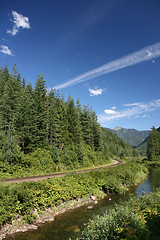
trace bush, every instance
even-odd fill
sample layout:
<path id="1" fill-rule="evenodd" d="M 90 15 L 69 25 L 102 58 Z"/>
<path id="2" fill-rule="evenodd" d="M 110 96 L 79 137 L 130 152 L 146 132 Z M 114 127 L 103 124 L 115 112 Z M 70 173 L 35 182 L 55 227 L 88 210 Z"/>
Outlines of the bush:
<path id="1" fill-rule="evenodd" d="M 83 196 L 90 197 L 91 195 L 95 195 L 103 189 L 106 193 L 117 193 L 121 194 L 125 192 L 126 188 L 142 180 L 142 175 L 144 178 L 144 171 L 147 171 L 142 165 L 130 162 L 113 168 L 108 168 L 90 172 L 86 173 L 72 173 L 60 178 L 54 178 L 48 179 L 44 181 L 34 182 L 27 182 L 16 184 L 10 185 L 1 183 L 0 188 L 0 226 L 7 222 L 11 222 L 12 220 L 17 214 L 23 216 L 25 220 L 30 222 L 34 220 L 33 215 L 33 211 L 36 207 L 40 211 L 44 210 L 49 207 L 52 207 L 61 203 L 69 201 L 69 200 L 81 198 Z M 130 174 L 125 174 L 127 173 L 126 169 L 130 169 L 131 167 L 134 175 L 129 171 Z M 125 184 L 124 179 L 127 179 Z"/>
<path id="2" fill-rule="evenodd" d="M 158 227 L 160 220 L 160 192 L 159 191 L 137 198 L 133 198 L 129 201 L 120 206 L 117 206 L 116 208 L 106 212 L 103 217 L 98 216 L 89 222 L 86 228 L 82 234 L 81 240 L 97 240 L 128 239 L 137 239 L 142 240 L 144 239 L 149 240 L 151 239 L 158 240 L 160 235 L 160 231 Z"/>

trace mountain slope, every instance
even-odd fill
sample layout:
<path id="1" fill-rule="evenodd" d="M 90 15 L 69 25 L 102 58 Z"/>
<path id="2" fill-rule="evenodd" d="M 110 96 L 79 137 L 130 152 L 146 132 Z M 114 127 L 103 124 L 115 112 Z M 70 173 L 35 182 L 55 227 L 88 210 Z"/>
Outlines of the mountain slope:
<path id="1" fill-rule="evenodd" d="M 149 130 L 139 131 L 135 129 L 130 129 L 118 127 L 115 128 L 111 131 L 117 134 L 116 135 L 120 138 L 124 140 L 124 142 L 132 146 L 133 147 L 140 145 L 145 139 L 149 136 L 150 132 Z"/>

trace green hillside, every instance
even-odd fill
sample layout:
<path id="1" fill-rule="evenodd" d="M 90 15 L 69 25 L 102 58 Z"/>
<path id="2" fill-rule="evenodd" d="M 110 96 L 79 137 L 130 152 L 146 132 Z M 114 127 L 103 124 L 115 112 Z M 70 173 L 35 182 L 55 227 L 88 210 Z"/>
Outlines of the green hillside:
<path id="1" fill-rule="evenodd" d="M 139 131 L 135 129 L 130 129 L 118 127 L 117 127 L 112 130 L 112 131 L 120 138 L 124 140 L 124 142 L 132 146 L 133 147 L 140 145 L 149 135 L 150 131 L 149 130 Z"/>
<path id="2" fill-rule="evenodd" d="M 81 106 L 79 99 L 75 102 L 71 96 L 65 101 L 63 96 L 60 96 L 59 92 L 51 89 L 48 93 L 43 75 L 38 75 L 34 89 L 30 83 L 25 84 L 25 79 L 21 79 L 21 75 L 17 73 L 16 64 L 10 74 L 7 67 L 0 69 L 0 174 L 7 177 L 48 173 L 58 171 L 64 171 L 70 169 L 80 168 L 97 165 L 105 164 L 109 161 L 110 157 L 116 156 L 118 157 L 135 156 L 136 152 L 116 136 L 107 130 L 102 128 L 98 122 L 96 114 L 89 106 Z"/>

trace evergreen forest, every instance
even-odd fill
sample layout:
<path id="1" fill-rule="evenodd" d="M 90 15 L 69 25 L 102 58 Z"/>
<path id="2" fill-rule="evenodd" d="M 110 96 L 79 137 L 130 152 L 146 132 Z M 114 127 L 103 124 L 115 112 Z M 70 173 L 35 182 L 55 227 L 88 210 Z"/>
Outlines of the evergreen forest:
<path id="1" fill-rule="evenodd" d="M 10 72 L 7 66 L 0 69 L 0 170 L 1 178 L 13 176 L 17 177 L 20 176 L 63 171 L 71 169 L 81 168 L 100 165 L 108 163 L 111 157 L 117 157 L 136 156 L 137 152 L 127 145 L 114 134 L 106 129 L 102 128 L 98 122 L 95 111 L 88 106 L 81 106 L 79 98 L 76 103 L 70 94 L 66 100 L 54 89 L 47 91 L 43 74 L 38 75 L 33 89 L 31 83 L 25 83 L 25 79 L 17 72 L 16 63 Z"/>
<path id="2" fill-rule="evenodd" d="M 160 129 L 160 128 L 156 129 L 157 128 L 153 127 L 151 132 L 147 140 L 147 156 L 149 161 L 159 161 L 160 159 L 160 131 L 159 133 Z"/>

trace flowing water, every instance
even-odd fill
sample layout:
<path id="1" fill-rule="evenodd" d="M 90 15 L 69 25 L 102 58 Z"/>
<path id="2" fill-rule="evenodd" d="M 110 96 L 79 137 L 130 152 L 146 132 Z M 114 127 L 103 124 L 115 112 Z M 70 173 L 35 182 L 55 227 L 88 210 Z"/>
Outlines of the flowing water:
<path id="1" fill-rule="evenodd" d="M 113 208 L 115 204 L 117 204 L 127 200 L 130 196 L 130 194 L 134 194 L 136 196 L 140 195 L 144 192 L 149 193 L 154 189 L 160 187 L 160 168 L 155 168 L 151 170 L 151 171 L 147 179 L 142 183 L 138 186 L 131 189 L 128 193 L 123 196 L 111 196 L 112 200 L 109 200 L 109 197 L 99 201 L 97 205 L 93 205 L 93 208 L 89 210 L 87 209 L 87 205 L 78 208 L 67 212 L 56 217 L 54 222 L 46 223 L 39 226 L 38 230 L 34 231 L 29 231 L 25 233 L 17 233 L 7 238 L 7 240 L 67 240 L 71 238 L 74 240 L 78 237 L 85 226 L 84 224 L 86 223 L 96 215 L 103 215 L 104 211 L 109 208 Z"/>

